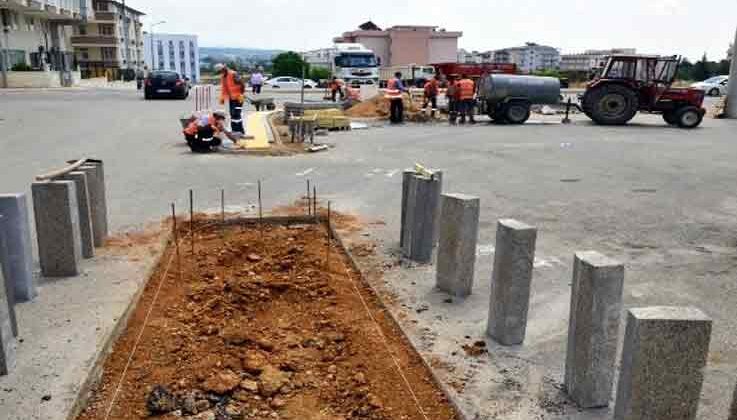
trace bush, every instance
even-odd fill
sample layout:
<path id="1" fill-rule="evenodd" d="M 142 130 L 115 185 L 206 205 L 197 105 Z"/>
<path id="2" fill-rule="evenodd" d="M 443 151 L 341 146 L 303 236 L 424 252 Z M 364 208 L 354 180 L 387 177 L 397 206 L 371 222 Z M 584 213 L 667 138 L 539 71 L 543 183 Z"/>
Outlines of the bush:
<path id="1" fill-rule="evenodd" d="M 17 63 L 11 67 L 11 71 L 17 71 L 21 72 L 26 71 L 31 71 L 33 70 L 28 64 L 24 63 Z"/>
<path id="2" fill-rule="evenodd" d="M 305 74 L 310 74 L 310 67 L 308 63 L 306 63 L 298 53 L 290 51 L 291 52 L 282 53 L 276 56 L 273 60 L 273 77 L 286 76 L 290 76 L 298 78 L 302 78 L 303 67 Z"/>
<path id="3" fill-rule="evenodd" d="M 310 70 L 309 78 L 317 82 L 323 80 L 327 80 L 331 78 L 331 72 L 329 69 L 321 67 L 317 67 Z"/>

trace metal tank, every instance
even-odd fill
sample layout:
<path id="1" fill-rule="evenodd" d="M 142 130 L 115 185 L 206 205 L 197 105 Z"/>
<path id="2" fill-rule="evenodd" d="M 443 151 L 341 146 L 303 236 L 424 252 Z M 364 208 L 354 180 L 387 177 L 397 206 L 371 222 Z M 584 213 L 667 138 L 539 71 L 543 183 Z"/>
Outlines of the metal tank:
<path id="1" fill-rule="evenodd" d="M 510 99 L 523 99 L 533 104 L 556 104 L 560 102 L 561 87 L 559 79 L 550 77 L 524 76 L 501 74 L 492 74 L 482 78 L 479 82 L 479 99 L 493 103 L 498 103 Z"/>

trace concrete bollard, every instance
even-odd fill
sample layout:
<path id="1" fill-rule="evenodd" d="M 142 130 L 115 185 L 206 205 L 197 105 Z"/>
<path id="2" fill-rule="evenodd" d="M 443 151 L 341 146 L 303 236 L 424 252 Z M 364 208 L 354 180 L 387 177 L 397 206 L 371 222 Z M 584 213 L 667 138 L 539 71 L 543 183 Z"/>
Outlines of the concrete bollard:
<path id="1" fill-rule="evenodd" d="M 86 172 L 81 171 L 79 172 L 70 172 L 56 179 L 59 180 L 73 181 L 75 184 L 78 209 L 80 226 L 80 239 L 81 243 L 82 257 L 89 259 L 94 257 L 95 253 L 94 235 L 92 227 L 92 218 L 90 206 L 89 192 Z"/>
<path id="2" fill-rule="evenodd" d="M 37 296 L 36 284 L 33 275 L 33 259 L 31 237 L 31 229 L 26 194 L 7 194 L 0 196 L 0 213 L 5 217 L 6 222 L 2 231 L 5 235 L 6 241 L 6 252 L 0 254 L 0 261 L 4 266 L 6 277 L 6 281 L 10 283 L 14 292 L 14 302 L 29 302 Z"/>
<path id="3" fill-rule="evenodd" d="M 523 344 L 525 338 L 529 305 L 537 232 L 536 228 L 511 219 L 505 219 L 498 222 L 495 257 L 492 277 L 490 306 L 487 331 L 488 335 L 501 344 L 507 346 Z"/>
<path id="4" fill-rule="evenodd" d="M 461 194 L 444 194 L 441 199 L 440 231 L 436 275 L 437 286 L 440 290 L 458 297 L 467 297 L 472 293 L 479 228 L 480 198 Z"/>
<path id="5" fill-rule="evenodd" d="M 658 419 L 681 420 L 694 420 L 696 417 L 708 354 L 712 324 L 711 319 L 698 309 L 677 307 L 652 307 L 629 309 L 623 349 L 614 420 Z"/>
<path id="6" fill-rule="evenodd" d="M 413 170 L 405 170 L 403 173 L 402 191 L 401 208 L 400 242 L 400 248 L 404 248 L 406 239 L 405 238 L 405 233 L 407 229 L 406 222 L 407 217 L 408 199 L 411 178 L 417 173 Z"/>
<path id="7" fill-rule="evenodd" d="M 0 376 L 8 375 L 15 365 L 16 356 L 15 341 L 15 336 L 12 329 L 12 322 L 10 314 L 11 307 L 6 294 L 5 279 L 0 269 L 0 299 Z"/>
<path id="8" fill-rule="evenodd" d="M 728 420 L 737 420 L 737 387 L 735 387 L 734 396 L 733 396 L 731 408 L 730 413 Z"/>
<path id="9" fill-rule="evenodd" d="M 88 163 L 80 167 L 78 171 L 84 171 L 87 175 L 88 190 L 90 201 L 90 209 L 92 220 L 94 243 L 96 247 L 102 247 L 107 239 L 108 233 L 108 217 L 107 212 L 106 189 L 104 171 L 104 164 L 100 161 Z"/>
<path id="10" fill-rule="evenodd" d="M 53 181 L 51 182 L 37 182 L 32 184 L 32 191 L 41 269 L 44 276 L 51 277 L 71 277 L 79 274 L 79 264 L 81 257 L 81 247 L 78 206 L 76 200 L 76 189 L 73 181 Z"/>
<path id="11" fill-rule="evenodd" d="M 405 257 L 419 263 L 431 263 L 434 246 L 435 225 L 439 209 L 440 197 L 442 186 L 440 180 L 434 177 L 427 177 L 417 174 L 410 176 L 407 188 L 405 218 L 402 237 L 402 249 Z"/>
<path id="12" fill-rule="evenodd" d="M 15 308 L 16 300 L 13 285 L 8 276 L 9 271 L 5 265 L 5 263 L 0 262 L 0 279 L 2 279 L 2 285 L 0 285 L 3 289 L 2 293 L 5 297 L 8 314 L 8 319 L 10 324 L 12 336 L 17 338 L 18 334 L 18 326 Z M 7 255 L 9 247 L 6 235 L 3 233 L 7 230 L 4 226 L 8 222 L 7 218 L 0 214 L 0 254 L 4 254 Z"/>
<path id="13" fill-rule="evenodd" d="M 581 408 L 596 408 L 608 406 L 612 393 L 621 313 L 624 276 L 624 266 L 596 252 L 575 253 L 574 263 L 565 378 L 565 384 L 568 394 Z"/>

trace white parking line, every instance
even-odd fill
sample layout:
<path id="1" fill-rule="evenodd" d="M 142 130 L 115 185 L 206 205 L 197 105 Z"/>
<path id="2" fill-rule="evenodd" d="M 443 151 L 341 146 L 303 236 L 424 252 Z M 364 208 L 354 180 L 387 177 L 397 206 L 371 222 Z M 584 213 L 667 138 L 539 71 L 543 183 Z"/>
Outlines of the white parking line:
<path id="1" fill-rule="evenodd" d="M 386 176 L 390 178 L 394 177 L 396 174 L 400 172 L 401 171 L 397 169 L 395 170 L 387 171 Z"/>
<path id="2" fill-rule="evenodd" d="M 302 172 L 298 173 L 296 173 L 296 176 L 301 177 L 303 177 L 310 174 L 311 173 L 315 171 L 315 168 L 310 168 Z"/>

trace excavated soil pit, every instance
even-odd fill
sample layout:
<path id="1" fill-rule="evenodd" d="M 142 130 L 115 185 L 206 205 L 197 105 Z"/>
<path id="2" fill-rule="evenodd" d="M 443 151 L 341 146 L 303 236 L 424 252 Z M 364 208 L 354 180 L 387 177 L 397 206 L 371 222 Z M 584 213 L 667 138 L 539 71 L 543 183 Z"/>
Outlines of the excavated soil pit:
<path id="1" fill-rule="evenodd" d="M 150 280 L 125 330 L 105 363 L 103 375 L 77 420 L 105 419 L 109 409 L 109 419 L 264 419 L 331 420 L 365 419 L 442 420 L 459 418 L 421 359 L 386 312 L 372 290 L 365 284 L 335 242 L 331 248 L 330 267 L 326 270 L 327 230 L 324 225 L 265 223 L 261 229 L 253 223 L 220 227 L 205 218 L 197 221 L 194 259 L 188 238 L 181 241 L 182 271 L 180 278 L 174 246 L 169 247 Z"/>

